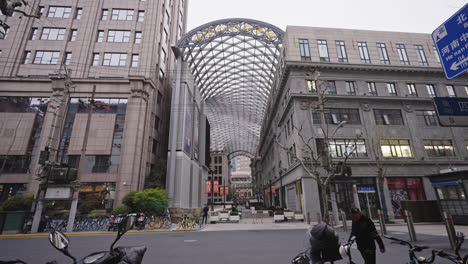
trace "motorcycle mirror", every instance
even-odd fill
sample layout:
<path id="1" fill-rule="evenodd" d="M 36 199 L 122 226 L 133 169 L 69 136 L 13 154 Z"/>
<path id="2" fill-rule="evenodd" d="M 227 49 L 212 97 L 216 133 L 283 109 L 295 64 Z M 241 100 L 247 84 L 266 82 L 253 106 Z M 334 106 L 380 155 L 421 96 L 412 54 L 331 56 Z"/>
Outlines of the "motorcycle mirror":
<path id="1" fill-rule="evenodd" d="M 56 249 L 60 251 L 65 255 L 71 258 L 76 262 L 76 259 L 68 252 L 69 239 L 66 235 L 59 231 L 58 231 L 53 230 L 50 234 L 49 232 L 49 241 Z"/>
<path id="2" fill-rule="evenodd" d="M 118 226 L 118 230 L 117 237 L 110 247 L 110 251 L 112 251 L 115 244 L 128 230 L 130 230 L 133 225 L 135 220 L 134 216 L 127 215 L 119 224 Z"/>

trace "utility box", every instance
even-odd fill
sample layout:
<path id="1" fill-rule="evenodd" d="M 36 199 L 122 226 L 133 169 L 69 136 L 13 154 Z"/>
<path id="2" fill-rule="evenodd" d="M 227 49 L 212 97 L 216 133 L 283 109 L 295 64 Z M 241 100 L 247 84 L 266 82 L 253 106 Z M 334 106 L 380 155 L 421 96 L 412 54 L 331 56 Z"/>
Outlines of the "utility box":
<path id="1" fill-rule="evenodd" d="M 75 168 L 53 167 L 55 168 L 51 168 L 49 176 L 49 181 L 60 182 L 69 183 L 67 182 L 75 181 L 77 177 L 77 169 Z"/>

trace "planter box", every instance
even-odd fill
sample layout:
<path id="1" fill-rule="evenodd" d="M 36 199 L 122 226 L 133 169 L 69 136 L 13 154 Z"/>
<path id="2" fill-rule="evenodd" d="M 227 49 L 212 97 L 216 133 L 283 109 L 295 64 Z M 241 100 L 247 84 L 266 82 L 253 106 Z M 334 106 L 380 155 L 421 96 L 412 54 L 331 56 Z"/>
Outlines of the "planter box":
<path id="1" fill-rule="evenodd" d="M 239 222 L 240 220 L 240 216 L 238 215 L 230 215 L 229 218 L 230 221 L 235 221 Z"/>
<path id="2" fill-rule="evenodd" d="M 273 217 L 274 222 L 280 221 L 284 221 L 284 215 L 274 215 L 274 219 Z"/>
<path id="3" fill-rule="evenodd" d="M 219 215 L 210 215 L 209 217 L 209 221 L 210 223 L 219 221 Z"/>
<path id="4" fill-rule="evenodd" d="M 229 220 L 229 213 L 219 213 L 219 220 Z"/>
<path id="5" fill-rule="evenodd" d="M 304 215 L 302 214 L 294 214 L 294 220 L 302 220 L 303 222 L 304 218 Z"/>
<path id="6" fill-rule="evenodd" d="M 284 212 L 284 217 L 288 219 L 293 219 L 294 217 L 294 212 Z"/>

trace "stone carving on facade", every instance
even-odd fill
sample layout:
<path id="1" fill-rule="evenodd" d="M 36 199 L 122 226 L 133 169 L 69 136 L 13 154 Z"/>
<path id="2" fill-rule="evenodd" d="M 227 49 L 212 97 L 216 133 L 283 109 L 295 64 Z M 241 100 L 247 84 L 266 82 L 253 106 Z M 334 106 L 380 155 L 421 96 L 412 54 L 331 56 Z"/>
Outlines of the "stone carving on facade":
<path id="1" fill-rule="evenodd" d="M 368 102 L 360 102 L 360 106 L 363 111 L 368 112 L 371 110 Z"/>
<path id="2" fill-rule="evenodd" d="M 413 107 L 408 103 L 403 103 L 403 107 L 404 111 L 408 112 L 409 113 L 413 112 Z"/>

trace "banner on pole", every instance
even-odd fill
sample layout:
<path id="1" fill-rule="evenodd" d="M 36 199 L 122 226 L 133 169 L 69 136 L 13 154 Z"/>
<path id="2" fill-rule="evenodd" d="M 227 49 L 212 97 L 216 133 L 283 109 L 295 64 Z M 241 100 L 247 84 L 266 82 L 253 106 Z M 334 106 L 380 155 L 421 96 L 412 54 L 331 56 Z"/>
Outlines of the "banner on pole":
<path id="1" fill-rule="evenodd" d="M 211 180 L 206 180 L 205 184 L 206 192 L 207 194 L 211 193 Z"/>
<path id="2" fill-rule="evenodd" d="M 214 186 L 213 192 L 215 193 L 219 193 L 219 182 L 217 181 L 213 181 L 213 188 Z"/>

